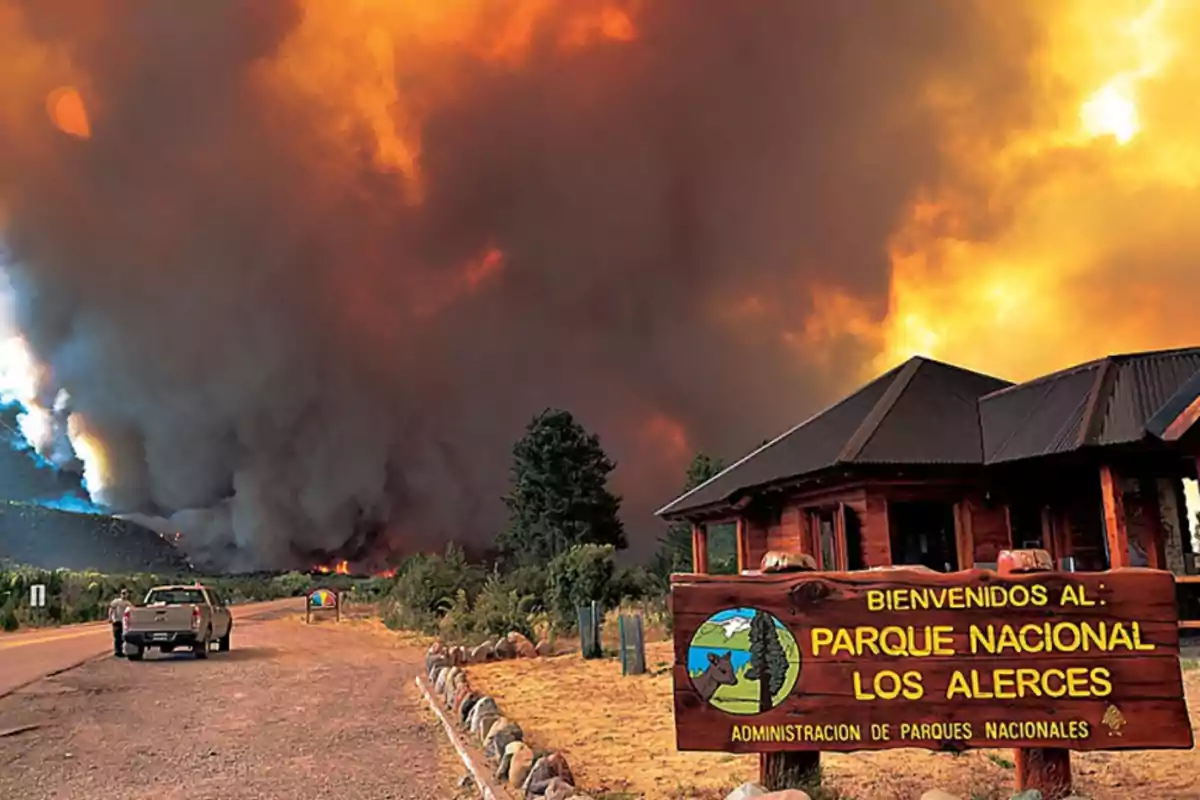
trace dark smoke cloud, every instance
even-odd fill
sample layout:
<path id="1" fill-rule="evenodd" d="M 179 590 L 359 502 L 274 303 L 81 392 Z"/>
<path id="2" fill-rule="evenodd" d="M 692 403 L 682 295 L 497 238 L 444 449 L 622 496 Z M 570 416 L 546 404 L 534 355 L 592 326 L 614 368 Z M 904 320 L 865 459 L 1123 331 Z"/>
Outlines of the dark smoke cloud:
<path id="1" fill-rule="evenodd" d="M 257 78 L 304 15 L 301 7 L 279 0 L 185 3 L 0 1 L 0 10 L 19 9 L 47 56 L 5 79 L 0 194 L 23 332 L 109 449 L 114 479 L 104 499 L 117 510 L 175 516 L 194 555 L 233 568 L 303 564 L 334 554 L 362 557 L 383 546 L 428 547 L 450 537 L 486 542 L 500 526 L 510 447 L 526 420 L 545 406 L 566 406 L 597 431 L 616 459 L 635 551 L 649 551 L 655 528 L 649 512 L 681 482 L 682 458 L 643 433 L 643 421 L 659 413 L 681 422 L 692 446 L 733 457 L 801 417 L 846 382 L 779 337 L 803 327 L 814 283 L 868 298 L 882 317 L 888 284 L 887 237 L 916 190 L 940 171 L 937 121 L 920 99 L 934 76 L 949 75 L 981 88 L 980 113 L 1018 112 L 1023 29 L 996 32 L 971 2 L 647 0 L 635 14 L 637 42 L 602 42 L 567 54 L 551 45 L 557 17 L 545 19 L 525 64 L 500 66 L 449 48 L 397 77 L 405 90 L 435 98 L 421 120 L 423 205 L 406 205 L 404 176 L 373 167 L 368 136 L 332 138 L 320 98 L 284 94 Z M 45 93 L 82 74 L 93 138 L 73 141 L 45 122 Z M 467 263 L 491 246 L 505 253 L 504 270 L 430 311 Z M 762 300 L 758 316 L 730 315 L 751 295 Z M 454 91 L 436 97 L 434 75 L 453 76 Z M 848 342 L 838 353 L 848 365 L 865 354 Z M 560 16 L 597 3 L 563 0 Z"/>

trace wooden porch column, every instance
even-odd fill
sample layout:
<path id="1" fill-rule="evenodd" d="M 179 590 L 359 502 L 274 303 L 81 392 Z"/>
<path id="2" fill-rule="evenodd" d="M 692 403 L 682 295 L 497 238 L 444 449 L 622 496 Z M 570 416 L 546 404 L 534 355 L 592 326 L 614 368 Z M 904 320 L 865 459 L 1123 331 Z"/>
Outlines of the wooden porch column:
<path id="1" fill-rule="evenodd" d="M 693 574 L 708 574 L 709 570 L 708 561 L 707 534 L 706 524 L 701 523 L 694 523 L 692 527 L 692 554 Z"/>
<path id="2" fill-rule="evenodd" d="M 1109 553 L 1109 568 L 1114 569 L 1129 566 L 1129 544 L 1124 503 L 1116 476 L 1108 464 L 1100 467 L 1100 478 L 1105 527 Z"/>
<path id="3" fill-rule="evenodd" d="M 736 541 L 737 569 L 739 574 L 748 568 L 748 549 L 747 528 L 746 519 L 743 517 L 738 517 L 736 525 Z"/>
<path id="4" fill-rule="evenodd" d="M 971 570 L 974 566 L 974 540 L 971 513 L 969 501 L 964 500 L 954 504 L 955 537 L 958 565 L 958 570 Z"/>

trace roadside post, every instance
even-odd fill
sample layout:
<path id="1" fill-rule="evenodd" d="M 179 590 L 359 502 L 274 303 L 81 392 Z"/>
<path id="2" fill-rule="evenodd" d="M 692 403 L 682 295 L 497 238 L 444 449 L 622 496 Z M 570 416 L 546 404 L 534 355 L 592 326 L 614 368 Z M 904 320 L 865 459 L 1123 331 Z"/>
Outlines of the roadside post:
<path id="1" fill-rule="evenodd" d="M 1018 792 L 1034 789 L 1040 791 L 1044 800 L 1061 800 L 1072 795 L 1073 783 L 1069 748 L 1027 748 L 1014 750 L 1015 774 L 1015 787 Z M 1000 576 L 1053 572 L 1053 562 L 1048 551 L 1040 549 L 1001 551 L 998 557 L 997 569 Z"/>
<path id="2" fill-rule="evenodd" d="M 799 777 L 800 758 L 811 772 L 822 753 L 910 748 L 959 752 L 973 747 L 1019 751 L 1019 788 L 1040 788 L 1046 800 L 1059 800 L 1070 785 L 1069 751 L 1191 749 L 1194 741 L 1182 685 L 1174 580 L 1170 572 L 1139 567 L 1097 572 L 1042 571 L 1044 556 L 1009 552 L 995 571 L 975 569 L 949 573 L 900 567 L 876 571 L 672 576 L 676 743 L 678 750 L 760 754 L 768 791 Z M 773 767 L 784 764 L 792 768 L 782 777 Z"/>
<path id="3" fill-rule="evenodd" d="M 35 618 L 42 618 L 44 614 L 44 610 L 46 606 L 46 586 L 43 584 L 35 584 L 30 586 L 30 605 L 35 614 Z"/>
<path id="4" fill-rule="evenodd" d="M 646 673 L 643 616 L 639 613 L 628 616 L 622 614 L 618 617 L 620 648 L 620 656 L 623 676 L 634 675 L 641 675 Z"/>

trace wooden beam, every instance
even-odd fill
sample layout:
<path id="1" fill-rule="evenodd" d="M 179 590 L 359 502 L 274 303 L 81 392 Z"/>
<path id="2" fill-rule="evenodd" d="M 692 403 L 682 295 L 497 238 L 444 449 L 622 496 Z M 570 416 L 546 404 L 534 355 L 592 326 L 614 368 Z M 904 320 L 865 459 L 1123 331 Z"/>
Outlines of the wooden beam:
<path id="1" fill-rule="evenodd" d="M 1016 544 L 1014 540 L 1013 531 L 1011 511 L 1011 505 L 1006 503 L 1004 507 L 1005 527 L 1008 543 L 1009 550 L 1015 548 Z"/>
<path id="2" fill-rule="evenodd" d="M 968 570 L 973 568 L 975 562 L 974 557 L 974 540 L 970 506 L 969 502 L 964 500 L 954 505 L 955 537 L 958 566 L 958 570 Z"/>
<path id="3" fill-rule="evenodd" d="M 1100 469 L 1100 479 L 1106 538 L 1108 543 L 1110 569 L 1128 567 L 1130 562 L 1128 536 L 1124 504 L 1117 477 L 1109 465 L 1103 465 Z"/>
<path id="4" fill-rule="evenodd" d="M 1200 397 L 1197 397 L 1169 424 L 1163 434 L 1162 439 L 1168 442 L 1173 442 L 1177 441 L 1200 420 Z"/>
<path id="5" fill-rule="evenodd" d="M 694 523 L 692 527 L 692 554 L 693 574 L 708 574 L 709 570 L 708 563 L 707 532 L 707 526 L 702 523 Z"/>
<path id="6" fill-rule="evenodd" d="M 748 537 L 746 519 L 743 517 L 739 517 L 736 524 L 736 541 L 737 567 L 739 574 L 748 568 Z"/>
<path id="7" fill-rule="evenodd" d="M 1042 545 L 1050 554 L 1056 566 L 1060 557 L 1058 543 L 1055 538 L 1055 531 L 1051 514 L 1051 510 L 1049 506 L 1044 506 L 1041 510 L 1041 523 Z"/>
<path id="8" fill-rule="evenodd" d="M 839 503 L 834 516 L 834 548 L 836 565 L 832 568 L 838 571 L 848 571 L 848 558 L 846 538 L 846 503 Z"/>

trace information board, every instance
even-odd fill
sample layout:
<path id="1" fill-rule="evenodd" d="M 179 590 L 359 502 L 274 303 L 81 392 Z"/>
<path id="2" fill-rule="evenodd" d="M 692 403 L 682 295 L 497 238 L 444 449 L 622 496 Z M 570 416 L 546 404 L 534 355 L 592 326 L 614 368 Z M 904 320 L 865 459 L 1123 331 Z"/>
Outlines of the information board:
<path id="1" fill-rule="evenodd" d="M 947 574 L 904 570 L 844 573 L 800 573 L 753 576 L 673 576 L 672 584 L 675 649 L 674 682 L 678 749 L 769 753 L 784 750 L 852 751 L 892 748 L 1043 747 L 1089 750 L 1192 747 L 1193 739 L 1183 692 L 1173 575 L 1146 568 L 1090 573 L 1045 573 L 1005 576 L 981 569 Z"/>

